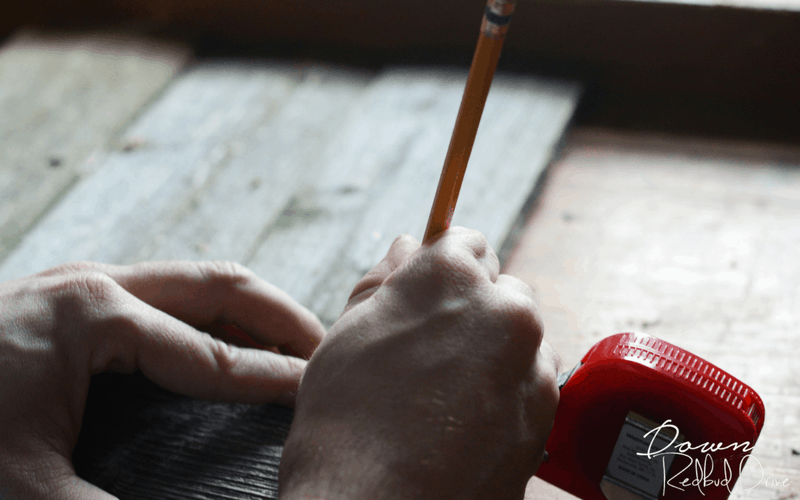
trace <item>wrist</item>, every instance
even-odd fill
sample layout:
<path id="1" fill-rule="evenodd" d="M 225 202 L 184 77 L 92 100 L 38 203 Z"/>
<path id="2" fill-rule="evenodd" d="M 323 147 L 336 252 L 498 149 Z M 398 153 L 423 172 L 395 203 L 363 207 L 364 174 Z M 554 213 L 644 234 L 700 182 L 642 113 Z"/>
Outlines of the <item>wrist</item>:
<path id="1" fill-rule="evenodd" d="M 380 498 L 384 500 L 391 500 L 410 497 L 401 493 L 402 488 L 387 464 L 387 456 L 376 452 L 374 440 L 366 446 L 357 438 L 347 437 L 341 432 L 326 432 L 325 440 L 316 432 L 307 433 L 294 425 L 286 443 L 280 465 L 280 500 L 363 500 Z"/>

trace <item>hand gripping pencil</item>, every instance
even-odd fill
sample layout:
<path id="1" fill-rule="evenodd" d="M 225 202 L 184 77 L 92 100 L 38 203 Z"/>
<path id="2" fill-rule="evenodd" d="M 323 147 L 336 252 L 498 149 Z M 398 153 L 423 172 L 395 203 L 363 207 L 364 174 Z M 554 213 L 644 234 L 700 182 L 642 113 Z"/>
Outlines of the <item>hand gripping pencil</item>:
<path id="1" fill-rule="evenodd" d="M 479 40 L 475 51 L 465 89 L 437 190 L 422 243 L 429 241 L 449 227 L 478 128 L 480 120 L 513 12 L 516 4 L 516 0 L 489 0 L 484 13 Z"/>

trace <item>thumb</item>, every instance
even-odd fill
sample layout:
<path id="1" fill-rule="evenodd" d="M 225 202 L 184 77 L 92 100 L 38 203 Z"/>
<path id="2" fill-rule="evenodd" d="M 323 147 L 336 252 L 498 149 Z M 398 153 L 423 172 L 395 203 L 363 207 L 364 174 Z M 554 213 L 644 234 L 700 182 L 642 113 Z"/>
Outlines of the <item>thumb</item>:
<path id="1" fill-rule="evenodd" d="M 74 475 L 73 476 L 64 478 L 58 488 L 57 493 L 47 498 L 54 500 L 118 500 L 118 498 L 108 493 L 78 477 Z"/>

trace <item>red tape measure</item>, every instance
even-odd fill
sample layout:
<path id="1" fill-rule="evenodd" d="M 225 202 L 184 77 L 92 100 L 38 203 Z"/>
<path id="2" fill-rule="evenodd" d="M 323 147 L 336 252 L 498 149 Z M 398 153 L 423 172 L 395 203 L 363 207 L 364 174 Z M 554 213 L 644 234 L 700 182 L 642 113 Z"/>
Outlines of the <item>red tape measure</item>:
<path id="1" fill-rule="evenodd" d="M 624 333 L 611 336 L 595 344 L 575 368 L 559 377 L 561 396 L 553 428 L 546 446 L 549 457 L 538 469 L 538 477 L 584 500 L 700 500 L 723 500 L 728 497 L 759 435 L 764 422 L 764 404 L 754 390 L 726 372 L 685 350 L 657 338 L 637 333 Z"/>

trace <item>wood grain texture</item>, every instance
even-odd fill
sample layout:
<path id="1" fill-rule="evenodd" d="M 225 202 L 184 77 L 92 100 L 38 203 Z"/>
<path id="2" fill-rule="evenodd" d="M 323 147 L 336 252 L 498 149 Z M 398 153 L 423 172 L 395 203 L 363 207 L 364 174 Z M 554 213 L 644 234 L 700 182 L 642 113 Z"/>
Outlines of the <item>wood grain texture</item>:
<path id="1" fill-rule="evenodd" d="M 111 153 L 104 163 L 69 192 L 55 210 L 42 220 L 0 267 L 2 280 L 23 276 L 65 261 L 90 260 L 111 263 L 122 263 L 145 258 L 163 235 L 217 171 L 226 165 L 241 136 L 247 136 L 265 120 L 269 120 L 297 86 L 301 75 L 285 67 L 258 67 L 222 63 L 205 65 L 190 72 L 174 83 L 156 104 L 125 132 L 121 147 Z"/>
<path id="2" fill-rule="evenodd" d="M 646 138 L 621 139 L 612 134 L 588 133 L 573 136 L 562 160 L 553 167 L 536 210 L 505 270 L 532 284 L 539 291 L 546 328 L 546 337 L 560 354 L 566 367 L 572 367 L 595 342 L 610 334 L 626 331 L 645 331 L 680 346 L 719 366 L 755 389 L 762 396 L 766 409 L 765 426 L 745 471 L 731 498 L 778 499 L 786 500 L 800 497 L 800 364 L 796 358 L 800 352 L 800 261 L 797 250 L 800 246 L 800 151 L 795 149 Z M 530 482 L 527 498 L 568 498 L 566 494 L 538 480 Z M 787 479 L 789 486 L 777 485 Z"/>
<path id="3" fill-rule="evenodd" d="M 365 97 L 361 111 L 338 136 L 323 169 L 305 191 L 295 197 L 248 265 L 259 273 L 308 305 L 328 326 L 336 320 L 357 280 L 382 258 L 395 236 L 406 232 L 421 239 L 460 100 L 466 73 L 397 70 L 383 73 Z M 561 82 L 498 76 L 487 103 L 453 223 L 482 230 L 494 247 L 502 246 L 544 167 L 548 162 L 571 115 L 579 94 L 579 87 Z"/>
<path id="4" fill-rule="evenodd" d="M 132 149 L 115 151 L 97 171 L 74 188 L 54 212 L 29 233 L 17 251 L 0 266 L 0 278 L 11 280 L 69 260 L 93 260 L 112 263 L 127 263 L 148 259 L 226 259 L 242 262 L 305 303 L 336 297 L 330 306 L 314 306 L 319 314 L 334 320 L 356 280 L 378 261 L 396 235 L 405 232 L 421 236 L 463 87 L 465 73 L 399 68 L 371 80 L 368 74 L 318 68 L 301 75 L 290 68 L 245 69 L 235 65 L 199 67 L 174 84 L 161 100 L 124 134 L 122 142 L 135 145 Z M 578 100 L 579 87 L 557 81 L 500 77 L 488 102 L 455 222 L 481 229 L 496 247 L 500 247 L 558 142 Z M 344 273 L 343 278 L 331 281 L 330 273 Z"/>
<path id="5" fill-rule="evenodd" d="M 159 388 L 140 375 L 103 374 L 93 377 L 81 435 L 73 455 L 77 473 L 120 499 L 264 499 L 277 497 L 277 476 L 283 444 L 288 433 L 292 415 L 291 410 L 279 406 L 214 403 L 178 396 Z"/>
<path id="6" fill-rule="evenodd" d="M 304 190 L 324 166 L 324 156 L 337 136 L 337 131 L 352 115 L 353 108 L 363 97 L 364 90 L 375 76 L 370 73 L 321 66 L 305 68 L 301 82 L 272 115 L 230 145 L 228 158 L 223 166 L 209 175 L 204 185 L 193 193 L 189 206 L 183 208 L 161 232 L 150 236 L 151 250 L 124 257 L 126 262 L 147 259 L 225 259 L 247 263 L 274 226 L 283 220 L 285 210 L 297 192 Z"/>
<path id="7" fill-rule="evenodd" d="M 75 182 L 98 164 L 119 131 L 156 95 L 168 84 L 190 55 L 188 47 L 139 36 L 99 33 L 63 35 L 22 31 L 0 48 L 0 136 L 4 145 L 0 150 L 0 260 L 16 246 L 23 234 L 69 190 Z"/>

